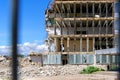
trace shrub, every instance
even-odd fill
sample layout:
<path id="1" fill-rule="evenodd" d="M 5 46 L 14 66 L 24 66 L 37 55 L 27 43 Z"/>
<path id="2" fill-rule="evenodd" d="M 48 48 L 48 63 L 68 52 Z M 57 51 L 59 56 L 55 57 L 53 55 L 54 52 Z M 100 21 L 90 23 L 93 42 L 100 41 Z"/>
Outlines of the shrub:
<path id="1" fill-rule="evenodd" d="M 98 71 L 102 71 L 104 70 L 93 66 L 88 66 L 88 67 L 83 69 L 80 73 L 81 74 L 88 74 Z"/>

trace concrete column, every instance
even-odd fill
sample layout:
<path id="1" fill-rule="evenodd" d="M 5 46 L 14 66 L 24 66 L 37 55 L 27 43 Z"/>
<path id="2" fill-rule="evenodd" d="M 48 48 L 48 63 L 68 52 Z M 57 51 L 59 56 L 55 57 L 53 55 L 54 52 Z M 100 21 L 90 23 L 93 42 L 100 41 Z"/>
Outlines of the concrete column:
<path id="1" fill-rule="evenodd" d="M 54 24 L 54 35 L 56 35 L 56 26 Z"/>
<path id="2" fill-rule="evenodd" d="M 80 58 L 81 64 L 83 63 L 82 60 L 82 54 L 80 54 Z"/>
<path id="3" fill-rule="evenodd" d="M 48 63 L 46 64 L 50 64 L 50 55 L 47 55 L 48 59 L 47 60 Z"/>
<path id="4" fill-rule="evenodd" d="M 108 46 L 108 38 L 106 36 L 106 49 L 110 48 Z"/>
<path id="5" fill-rule="evenodd" d="M 106 55 L 106 58 L 107 60 L 106 61 L 108 65 L 110 61 L 109 60 L 109 55 Z"/>
<path id="6" fill-rule="evenodd" d="M 102 64 L 102 55 L 100 55 L 100 64 Z"/>
<path id="7" fill-rule="evenodd" d="M 80 38 L 80 52 L 82 52 L 82 38 Z"/>
<path id="8" fill-rule="evenodd" d="M 89 37 L 87 37 L 87 52 L 89 52 Z"/>
<path id="9" fill-rule="evenodd" d="M 94 65 L 96 65 L 96 53 L 92 56 L 94 56 Z"/>
<path id="10" fill-rule="evenodd" d="M 93 52 L 95 52 L 95 37 L 93 37 Z M 96 65 L 96 53 L 94 53 L 94 65 Z"/>
<path id="11" fill-rule="evenodd" d="M 93 36 L 93 53 L 95 50 L 95 38 Z"/>
<path id="12" fill-rule="evenodd" d="M 115 40 L 116 34 L 114 38 L 113 36 L 113 44 L 112 42 L 113 47 L 117 48 L 116 41 Z"/>
<path id="13" fill-rule="evenodd" d="M 48 38 L 48 51 L 51 52 L 50 47 L 50 40 Z"/>
<path id="14" fill-rule="evenodd" d="M 100 46 L 100 51 L 102 49 L 102 45 L 101 36 L 100 38 L 100 42 L 99 40 Z"/>
<path id="15" fill-rule="evenodd" d="M 87 53 L 86 57 L 87 59 L 86 63 L 89 64 L 89 55 Z"/>
<path id="16" fill-rule="evenodd" d="M 69 36 L 67 39 L 67 52 L 69 52 L 70 40 Z"/>
<path id="17" fill-rule="evenodd" d="M 63 52 L 63 37 L 61 37 L 61 52 Z"/>
<path id="18" fill-rule="evenodd" d="M 58 53 L 59 49 L 59 38 L 55 38 L 57 39 L 56 42 L 56 50 Z"/>
<path id="19" fill-rule="evenodd" d="M 55 51 L 58 52 L 59 51 L 58 46 L 59 46 L 58 43 L 58 38 L 55 38 Z"/>
<path id="20" fill-rule="evenodd" d="M 57 52 L 57 38 L 54 38 L 55 49 L 54 52 Z"/>
<path id="21" fill-rule="evenodd" d="M 74 41 L 73 46 L 74 44 L 73 48 L 74 46 L 73 51 L 76 52 L 76 37 L 74 37 Z"/>
<path id="22" fill-rule="evenodd" d="M 76 64 L 76 54 L 74 54 L 74 64 Z"/>

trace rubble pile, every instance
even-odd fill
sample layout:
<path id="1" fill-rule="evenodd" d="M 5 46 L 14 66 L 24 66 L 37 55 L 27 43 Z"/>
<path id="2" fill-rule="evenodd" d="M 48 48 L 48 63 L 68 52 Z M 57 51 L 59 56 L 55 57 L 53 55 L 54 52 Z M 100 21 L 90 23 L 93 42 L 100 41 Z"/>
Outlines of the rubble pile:
<path id="1" fill-rule="evenodd" d="M 24 75 L 33 77 L 42 76 L 51 76 L 64 75 L 70 75 L 79 74 L 80 72 L 83 68 L 83 67 L 75 65 L 70 66 L 72 65 L 67 65 L 63 66 L 51 66 L 37 67 L 27 67 L 20 70 L 21 76 L 26 76 Z M 84 67 L 86 67 L 85 65 Z"/>
<path id="2" fill-rule="evenodd" d="M 19 58 L 19 63 L 20 61 L 19 65 L 18 69 L 19 69 L 18 75 L 19 75 L 21 79 L 29 76 L 30 77 L 43 77 L 50 76 L 65 75 L 73 75 L 80 74 L 80 71 L 84 68 L 88 66 L 86 65 L 63 65 L 65 66 L 59 65 L 47 65 L 42 67 L 40 63 L 30 62 L 29 59 L 25 58 Z M 0 77 L 10 78 L 12 74 L 11 71 L 11 65 L 10 67 L 11 63 L 10 64 L 11 60 L 11 59 L 2 58 L 0 57 L 1 58 L 0 61 L 1 68 L 0 71 Z M 100 67 L 102 66 L 97 66 Z"/>

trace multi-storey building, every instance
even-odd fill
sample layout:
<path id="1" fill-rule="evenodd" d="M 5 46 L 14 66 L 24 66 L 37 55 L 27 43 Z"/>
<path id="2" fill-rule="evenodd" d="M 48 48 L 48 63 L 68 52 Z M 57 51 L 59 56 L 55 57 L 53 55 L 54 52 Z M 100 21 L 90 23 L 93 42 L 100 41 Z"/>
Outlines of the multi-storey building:
<path id="1" fill-rule="evenodd" d="M 44 64 L 94 64 L 98 63 L 101 64 L 105 64 L 115 62 L 115 58 L 116 56 L 112 54 L 117 53 L 113 50 L 115 50 L 115 40 L 114 19 L 115 21 L 114 14 L 115 0 L 54 0 L 50 5 L 50 7 L 45 11 L 46 23 L 46 30 L 48 33 L 48 37 L 46 41 L 48 48 L 49 51 L 45 54 L 44 55 Z"/>

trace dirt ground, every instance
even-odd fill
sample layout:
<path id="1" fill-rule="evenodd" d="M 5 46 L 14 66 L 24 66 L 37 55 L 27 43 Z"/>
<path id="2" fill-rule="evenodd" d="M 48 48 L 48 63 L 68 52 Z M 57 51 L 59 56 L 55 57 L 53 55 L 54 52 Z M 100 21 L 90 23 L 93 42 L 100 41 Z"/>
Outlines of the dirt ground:
<path id="1" fill-rule="evenodd" d="M 111 72 L 108 71 L 104 72 L 99 72 L 91 74 L 86 74 L 74 75 L 60 76 L 46 77 L 37 77 L 33 78 L 27 77 L 24 79 L 22 80 L 118 80 L 117 77 L 117 72 Z"/>

